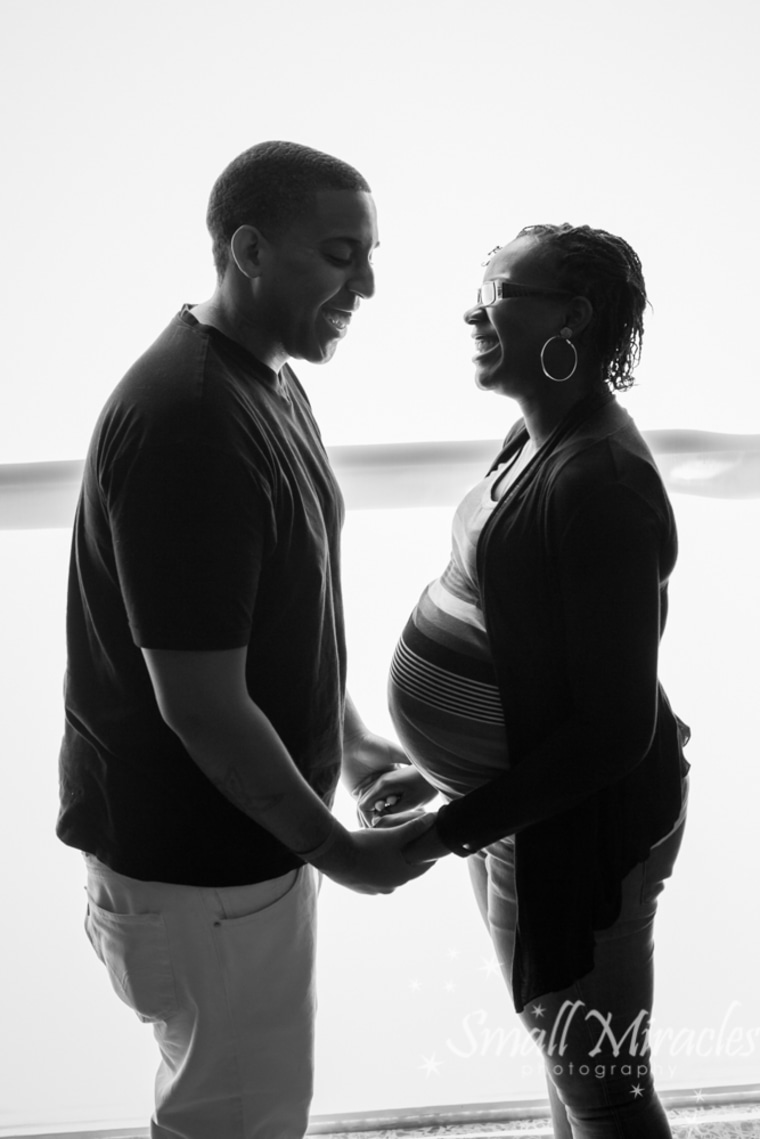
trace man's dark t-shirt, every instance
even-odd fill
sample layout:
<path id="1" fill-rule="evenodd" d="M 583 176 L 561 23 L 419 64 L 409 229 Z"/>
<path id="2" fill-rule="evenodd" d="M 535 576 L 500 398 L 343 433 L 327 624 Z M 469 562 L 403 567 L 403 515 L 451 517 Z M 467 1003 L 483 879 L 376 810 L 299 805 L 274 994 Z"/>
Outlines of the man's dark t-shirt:
<path id="1" fill-rule="evenodd" d="M 161 716 L 140 648 L 203 651 L 248 647 L 246 672 L 249 694 L 272 722 L 304 777 L 326 802 L 331 802 L 340 768 L 345 670 L 345 654 L 338 545 L 344 506 L 304 392 L 287 365 L 279 377 L 234 342 L 183 310 L 120 382 L 100 416 L 88 454 L 73 535 L 67 617 L 66 725 L 60 758 L 61 806 L 56 833 L 63 842 L 90 852 L 116 871 L 138 879 L 216 886 L 252 883 L 280 875 L 299 865 L 300 859 L 234 806 L 206 778 Z"/>

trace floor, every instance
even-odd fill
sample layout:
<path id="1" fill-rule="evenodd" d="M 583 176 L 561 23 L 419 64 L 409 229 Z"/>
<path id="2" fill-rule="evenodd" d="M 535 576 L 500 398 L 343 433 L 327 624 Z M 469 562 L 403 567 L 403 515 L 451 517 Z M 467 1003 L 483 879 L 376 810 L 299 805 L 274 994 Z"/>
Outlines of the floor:
<path id="1" fill-rule="evenodd" d="M 737 1105 L 699 1106 L 668 1108 L 668 1115 L 675 1139 L 760 1139 L 760 1102 Z M 357 1132 L 323 1133 L 319 1139 L 424 1139 L 517 1139 L 527 1136 L 551 1139 L 553 1133 L 549 1121 L 545 1117 L 529 1120 L 516 1120 L 478 1124 L 455 1124 L 451 1126 L 434 1126 L 409 1130 L 402 1128 Z"/>
<path id="2" fill-rule="evenodd" d="M 538 1118 L 517 1120 L 491 1120 L 481 1123 L 432 1124 L 424 1127 L 405 1128 L 399 1119 L 394 1127 L 374 1130 L 348 1131 L 326 1131 L 319 1124 L 308 1134 L 324 1139 L 523 1139 L 526 1135 L 542 1139 L 552 1139 L 552 1129 L 546 1116 Z M 760 1101 L 756 1100 L 737 1104 L 668 1106 L 668 1115 L 675 1139 L 760 1139 Z M 137 1130 L 132 1129 L 58 1133 L 34 1136 L 34 1139 L 148 1139 L 148 1128 Z"/>

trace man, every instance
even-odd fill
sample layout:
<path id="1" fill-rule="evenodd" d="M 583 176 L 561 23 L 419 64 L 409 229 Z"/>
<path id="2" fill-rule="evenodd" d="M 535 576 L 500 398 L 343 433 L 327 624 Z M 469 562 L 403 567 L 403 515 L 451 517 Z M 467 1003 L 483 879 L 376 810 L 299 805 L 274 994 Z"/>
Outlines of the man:
<path id="1" fill-rule="evenodd" d="M 358 172 L 335 158 L 292 143 L 270 142 L 255 146 L 230 163 L 212 189 L 207 218 L 219 280 L 211 300 L 182 310 L 118 385 L 100 416 L 89 451 L 74 529 L 67 621 L 66 729 L 61 754 L 60 839 L 84 851 L 88 870 L 87 933 L 119 996 L 153 1027 L 161 1052 L 152 1136 L 191 1139 L 294 1139 L 305 1131 L 312 1088 L 315 867 L 340 884 L 362 892 L 388 892 L 426 869 L 407 862 L 402 849 L 428 825 L 423 818 L 391 830 L 345 831 L 329 812 L 342 757 L 349 788 L 405 759 L 396 747 L 368 732 L 344 694 L 345 662 L 338 548 L 343 506 L 305 395 L 287 361 L 294 357 L 320 363 L 331 358 L 361 300 L 374 295 L 372 253 L 377 243 L 376 213 L 368 185 Z"/>

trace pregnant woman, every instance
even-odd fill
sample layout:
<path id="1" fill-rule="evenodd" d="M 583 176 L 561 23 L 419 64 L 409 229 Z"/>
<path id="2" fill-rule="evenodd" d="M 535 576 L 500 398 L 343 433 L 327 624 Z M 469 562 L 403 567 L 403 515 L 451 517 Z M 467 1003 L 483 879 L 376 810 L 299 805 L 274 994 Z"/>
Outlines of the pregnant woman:
<path id="1" fill-rule="evenodd" d="M 646 296 L 639 258 L 625 241 L 602 230 L 565 226 L 531 226 L 490 256 L 476 303 L 464 316 L 474 340 L 478 387 L 517 400 L 522 413 L 484 479 L 465 497 L 454 518 L 451 561 L 442 576 L 425 589 L 400 638 L 391 667 L 390 702 L 396 730 L 413 765 L 371 777 L 356 791 L 362 816 L 371 825 L 391 826 L 440 792 L 447 802 L 406 850 L 410 861 L 431 861 L 453 852 L 467 859 L 477 899 L 518 1013 L 543 1050 L 556 1139 L 660 1139 L 672 1133 L 654 1089 L 647 1033 L 653 998 L 653 925 L 658 898 L 681 844 L 686 798 L 685 726 L 674 716 L 658 678 L 658 649 L 667 616 L 667 585 L 677 557 L 676 526 L 669 501 L 650 451 L 614 393 L 630 386 L 641 347 Z"/>

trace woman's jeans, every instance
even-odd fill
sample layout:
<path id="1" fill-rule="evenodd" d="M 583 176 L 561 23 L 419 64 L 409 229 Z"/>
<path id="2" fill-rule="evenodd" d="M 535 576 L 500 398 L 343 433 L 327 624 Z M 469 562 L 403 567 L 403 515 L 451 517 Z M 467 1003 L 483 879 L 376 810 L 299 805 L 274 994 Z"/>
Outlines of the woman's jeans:
<path id="1" fill-rule="evenodd" d="M 653 926 L 658 897 L 673 868 L 683 835 L 683 822 L 674 833 L 653 848 L 647 860 L 635 866 L 622 882 L 622 909 L 613 926 L 595 933 L 594 969 L 565 990 L 533 999 L 521 1014 L 521 1020 L 544 1054 L 555 1139 L 665 1139 L 672 1134 L 654 1088 L 647 1038 L 653 999 Z M 515 937 L 514 848 L 509 841 L 500 841 L 467 859 L 477 899 L 507 982 L 510 986 Z"/>

